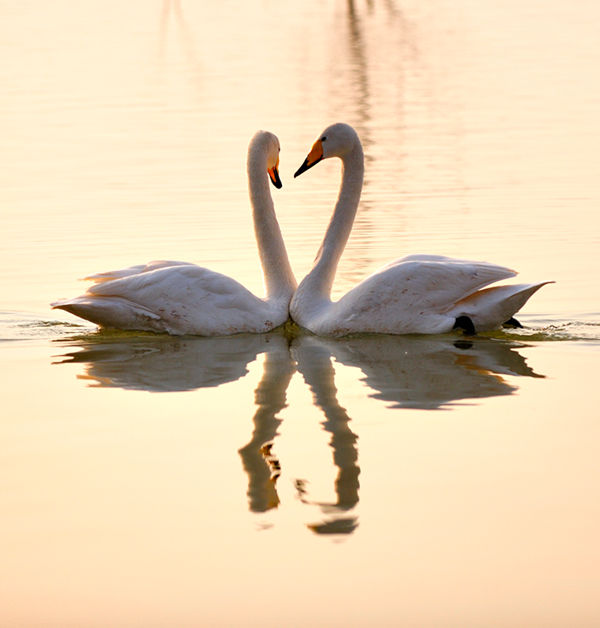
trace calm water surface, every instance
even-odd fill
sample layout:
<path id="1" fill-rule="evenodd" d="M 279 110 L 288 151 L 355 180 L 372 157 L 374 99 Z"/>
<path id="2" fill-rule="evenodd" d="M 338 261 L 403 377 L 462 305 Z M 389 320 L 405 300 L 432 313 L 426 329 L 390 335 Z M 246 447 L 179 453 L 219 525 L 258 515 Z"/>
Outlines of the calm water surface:
<path id="1" fill-rule="evenodd" d="M 3 374 L 2 467 L 0 486 L 1 626 L 557 626 L 599 625 L 600 430 L 597 385 L 600 339 L 599 173 L 600 155 L 600 9 L 596 2 L 550 1 L 482 3 L 471 0 L 316 2 L 56 1 L 25 1 L 2 5 L 0 73 L 2 84 L 0 362 Z M 355 125 L 364 143 L 368 167 L 360 211 L 336 278 L 336 295 L 394 257 L 423 252 L 492 261 L 518 269 L 523 281 L 556 280 L 534 296 L 519 316 L 526 329 L 477 337 L 361 337 L 335 341 L 309 336 L 292 327 L 263 336 L 179 338 L 105 331 L 49 307 L 48 302 L 84 291 L 78 277 L 160 258 L 192 261 L 232 275 L 261 295 L 262 286 L 246 191 L 245 159 L 248 140 L 261 127 L 280 136 L 282 189 L 273 195 L 292 263 L 299 279 L 309 270 L 336 198 L 340 165 L 328 161 L 296 181 L 292 176 L 322 128 L 339 119 Z"/>

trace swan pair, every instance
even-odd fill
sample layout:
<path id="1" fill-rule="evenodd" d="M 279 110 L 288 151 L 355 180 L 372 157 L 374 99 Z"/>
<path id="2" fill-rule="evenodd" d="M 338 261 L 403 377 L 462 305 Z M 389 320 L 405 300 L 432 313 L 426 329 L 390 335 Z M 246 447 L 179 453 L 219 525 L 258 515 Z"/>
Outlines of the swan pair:
<path id="1" fill-rule="evenodd" d="M 268 180 L 277 188 L 282 187 L 278 172 L 280 146 L 276 136 L 266 131 L 258 131 L 250 142 L 247 163 L 249 190 L 255 231 L 266 287 L 266 298 L 260 299 L 235 280 L 219 273 L 185 262 L 159 261 L 87 277 L 95 282 L 83 296 L 51 304 L 105 327 L 207 336 L 267 332 L 283 324 L 290 317 L 299 325 L 318 335 L 341 336 L 354 333 L 435 334 L 448 332 L 458 327 L 470 333 L 495 329 L 506 323 L 518 325 L 513 316 L 539 288 L 549 282 L 485 287 L 492 283 L 515 275 L 514 270 L 483 262 L 467 261 L 432 255 L 413 255 L 394 261 L 365 279 L 335 303 L 330 297 L 337 267 L 352 228 L 363 185 L 364 159 L 361 143 L 354 129 L 347 124 L 337 123 L 327 128 L 318 138 L 295 177 L 327 158 L 338 157 L 342 162 L 342 182 L 333 214 L 311 271 L 297 287 L 276 217 Z"/>

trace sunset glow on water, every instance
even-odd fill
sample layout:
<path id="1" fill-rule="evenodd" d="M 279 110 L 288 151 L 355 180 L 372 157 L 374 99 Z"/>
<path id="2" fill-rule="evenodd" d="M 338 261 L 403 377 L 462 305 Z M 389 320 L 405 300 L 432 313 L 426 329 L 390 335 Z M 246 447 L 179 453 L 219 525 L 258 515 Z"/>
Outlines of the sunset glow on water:
<path id="1" fill-rule="evenodd" d="M 65 1 L 46 3 L 30 0 L 2 8 L 0 74 L 4 86 L 2 128 L 0 350 L 3 378 L 1 517 L 0 626 L 407 626 L 590 627 L 600 624 L 598 598 L 600 471 L 597 379 L 600 339 L 599 237 L 600 89 L 600 10 L 595 2 L 478 3 L 473 1 L 307 2 Z M 364 145 L 366 170 L 361 205 L 334 283 L 334 299 L 381 266 L 403 255 L 426 253 L 492 262 L 517 269 L 522 282 L 550 280 L 517 315 L 524 328 L 480 335 L 315 337 L 292 325 L 269 334 L 209 338 L 106 331 L 48 305 L 85 292 L 82 276 L 159 259 L 187 260 L 230 275 L 260 296 L 263 287 L 247 192 L 246 151 L 257 128 L 276 132 L 281 144 L 280 173 L 284 188 L 272 194 L 292 266 L 299 281 L 310 269 L 336 200 L 340 163 L 330 159 L 297 179 L 292 177 L 321 131 L 336 120 L 354 125 Z"/>

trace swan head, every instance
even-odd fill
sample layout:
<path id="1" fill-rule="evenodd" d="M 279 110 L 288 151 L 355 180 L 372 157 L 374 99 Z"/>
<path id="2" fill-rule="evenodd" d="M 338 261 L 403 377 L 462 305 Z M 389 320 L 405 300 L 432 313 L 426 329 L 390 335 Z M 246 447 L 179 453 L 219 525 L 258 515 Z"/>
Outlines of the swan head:
<path id="1" fill-rule="evenodd" d="M 278 173 L 279 163 L 280 145 L 277 136 L 267 131 L 258 131 L 251 140 L 249 150 L 249 161 L 254 154 L 261 159 L 266 159 L 267 172 L 272 183 L 278 190 L 283 186 Z"/>
<path id="2" fill-rule="evenodd" d="M 343 123 L 336 123 L 326 128 L 313 145 L 311 150 L 303 163 L 294 175 L 295 178 L 318 163 L 322 160 L 332 157 L 338 157 L 343 159 L 347 154 L 353 150 L 356 145 L 360 143 L 357 133 L 350 125 Z"/>

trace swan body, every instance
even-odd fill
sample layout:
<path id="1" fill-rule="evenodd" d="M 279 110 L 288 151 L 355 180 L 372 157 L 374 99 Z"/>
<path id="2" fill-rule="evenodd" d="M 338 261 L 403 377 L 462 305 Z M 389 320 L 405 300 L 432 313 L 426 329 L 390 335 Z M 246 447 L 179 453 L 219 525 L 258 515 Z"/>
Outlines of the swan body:
<path id="1" fill-rule="evenodd" d="M 128 330 L 138 330 L 207 336 L 266 332 L 284 323 L 289 318 L 288 307 L 296 285 L 276 217 L 269 189 L 269 178 L 276 187 L 281 187 L 278 171 L 279 153 L 279 142 L 273 134 L 259 130 L 251 140 L 248 152 L 248 176 L 255 231 L 267 292 L 266 298 L 259 298 L 234 279 L 217 272 L 190 263 L 174 261 L 156 261 L 119 270 L 100 273 L 86 278 L 95 283 L 82 296 L 53 303 L 51 307 L 62 309 L 102 326 Z"/>
<path id="2" fill-rule="evenodd" d="M 455 259 L 434 255 L 413 255 L 394 261 L 363 280 L 336 302 L 331 301 L 330 294 L 338 263 L 350 233 L 358 205 L 363 182 L 364 160 L 361 143 L 355 131 L 349 125 L 337 123 L 324 130 L 295 176 L 299 175 L 325 158 L 338 157 L 342 162 L 342 181 L 335 209 L 312 269 L 299 285 L 290 304 L 290 316 L 299 325 L 321 336 L 342 336 L 353 333 L 422 334 L 446 333 L 459 326 L 470 332 L 493 330 L 510 320 L 535 291 L 549 282 L 486 287 L 495 282 L 514 276 L 516 272 L 508 268 L 487 263 Z"/>

